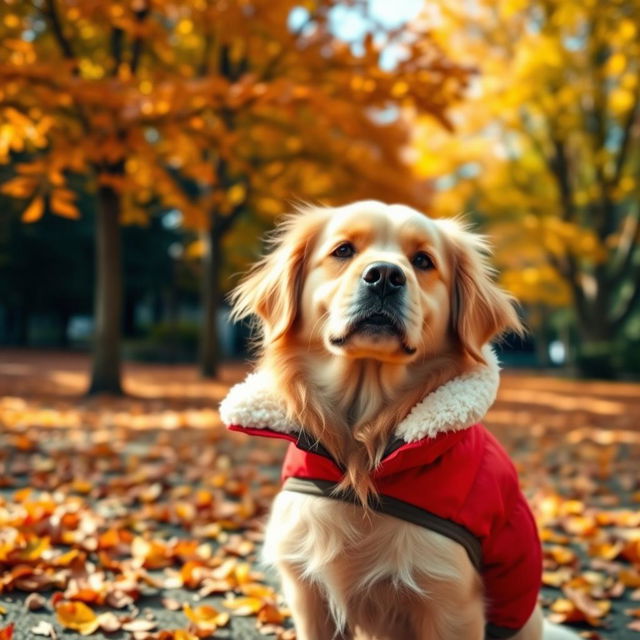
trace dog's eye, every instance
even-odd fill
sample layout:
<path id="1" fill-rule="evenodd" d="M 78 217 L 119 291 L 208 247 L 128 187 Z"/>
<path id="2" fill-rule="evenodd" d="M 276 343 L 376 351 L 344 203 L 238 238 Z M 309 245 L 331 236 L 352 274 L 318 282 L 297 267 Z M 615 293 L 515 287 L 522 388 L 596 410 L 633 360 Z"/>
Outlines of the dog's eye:
<path id="1" fill-rule="evenodd" d="M 343 258 L 343 259 L 352 257 L 355 253 L 355 248 L 350 242 L 346 242 L 341 244 L 333 251 L 331 255 L 339 258 Z"/>
<path id="2" fill-rule="evenodd" d="M 427 253 L 421 251 L 416 253 L 411 262 L 415 267 L 421 270 L 427 270 L 434 269 L 435 265 L 432 259 Z"/>

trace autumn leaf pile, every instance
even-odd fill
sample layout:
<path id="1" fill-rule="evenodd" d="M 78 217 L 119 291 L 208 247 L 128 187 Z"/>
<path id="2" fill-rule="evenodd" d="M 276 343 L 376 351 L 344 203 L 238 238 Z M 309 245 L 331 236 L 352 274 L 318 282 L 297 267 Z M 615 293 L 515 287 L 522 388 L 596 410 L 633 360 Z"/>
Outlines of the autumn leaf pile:
<path id="1" fill-rule="evenodd" d="M 543 603 L 546 616 L 555 622 L 575 625 L 587 638 L 624 640 L 640 634 L 640 455 L 640 386 L 631 384 L 577 382 L 540 377 L 508 375 L 504 378 L 498 401 L 487 417 L 487 424 L 507 447 L 515 461 L 526 493 L 534 509 L 544 546 Z"/>
<path id="2" fill-rule="evenodd" d="M 115 400 L 91 400 L 49 393 L 12 395 L 0 399 L 0 580 L 0 637 L 57 637 L 61 632 L 102 637 L 130 637 L 136 640 L 192 640 L 196 638 L 295 637 L 287 609 L 271 576 L 264 576 L 257 563 L 263 521 L 277 487 L 281 444 L 225 433 L 213 409 L 228 383 L 205 383 L 209 398 L 193 393 L 195 383 L 185 379 L 179 399 L 174 392 L 182 372 L 153 386 L 152 397 Z M 550 380 L 539 377 L 506 375 L 498 402 L 486 422 L 512 453 L 537 517 L 545 548 L 543 604 L 550 619 L 572 625 L 587 638 L 634 638 L 640 630 L 640 444 L 638 387 Z M 128 386 L 141 390 L 156 371 L 150 367 Z"/>
<path id="3" fill-rule="evenodd" d="M 254 567 L 261 522 L 277 487 L 277 450 L 259 450 L 240 440 L 229 440 L 210 409 L 176 411 L 165 404 L 158 413 L 142 402 L 125 400 L 107 410 L 103 400 L 80 407 L 58 402 L 56 408 L 8 396 L 0 401 L 1 438 L 0 459 L 0 599 L 25 594 L 24 608 L 43 615 L 30 634 L 53 638 L 61 628 L 85 635 L 126 631 L 136 640 L 191 640 L 216 636 L 216 631 L 229 629 L 231 616 L 252 616 L 259 631 L 287 639 L 292 634 L 284 628 L 289 615 L 276 591 Z M 144 608 L 150 601 L 175 614 L 176 628 L 168 629 Z M 11 639 L 10 625 L 2 632 Z"/>

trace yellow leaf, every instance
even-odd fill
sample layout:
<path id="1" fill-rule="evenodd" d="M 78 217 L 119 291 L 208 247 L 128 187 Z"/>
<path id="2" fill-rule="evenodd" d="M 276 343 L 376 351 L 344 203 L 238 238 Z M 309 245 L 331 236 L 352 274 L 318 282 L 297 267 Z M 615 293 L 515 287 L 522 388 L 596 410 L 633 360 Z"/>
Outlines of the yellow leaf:
<path id="1" fill-rule="evenodd" d="M 637 589 L 635 588 L 640 588 L 640 572 L 633 569 L 622 569 L 618 575 L 618 579 L 627 587 Z"/>
<path id="2" fill-rule="evenodd" d="M 38 184 L 38 180 L 32 177 L 18 176 L 4 183 L 0 188 L 0 192 L 6 195 L 17 198 L 25 198 L 31 195 Z"/>
<path id="3" fill-rule="evenodd" d="M 253 615 L 259 612 L 262 608 L 264 604 L 264 601 L 258 598 L 252 597 L 239 597 L 241 598 L 228 599 L 223 602 L 224 606 L 230 609 L 234 610 L 235 615 L 245 616 L 248 615 Z"/>
<path id="4" fill-rule="evenodd" d="M 40 559 L 44 551 L 48 550 L 51 546 L 49 537 L 44 537 L 42 538 L 34 538 L 30 540 L 25 548 L 20 550 L 19 555 L 21 559 L 29 561 Z"/>
<path id="5" fill-rule="evenodd" d="M 636 25 L 632 19 L 626 18 L 619 21 L 618 28 L 618 32 L 623 39 L 628 40 L 632 39 L 635 35 L 637 31 Z"/>
<path id="6" fill-rule="evenodd" d="M 206 248 L 205 244 L 203 240 L 199 239 L 194 241 L 188 245 L 186 249 L 184 254 L 186 258 L 191 260 L 200 259 L 204 255 Z"/>
<path id="7" fill-rule="evenodd" d="M 183 608 L 186 617 L 197 626 L 201 628 L 214 631 L 217 627 L 226 625 L 229 620 L 229 614 L 225 613 L 220 613 L 213 607 L 209 605 L 201 605 L 192 609 L 188 603 L 184 603 Z"/>
<path id="8" fill-rule="evenodd" d="M 227 192 L 227 200 L 230 204 L 235 206 L 243 202 L 245 198 L 246 194 L 246 188 L 242 183 L 237 183 L 230 188 Z"/>
<path id="9" fill-rule="evenodd" d="M 270 624 L 280 624 L 285 621 L 285 616 L 283 614 L 274 604 L 266 603 L 261 610 L 258 615 L 258 620 L 263 623 Z"/>
<path id="10" fill-rule="evenodd" d="M 613 112 L 618 115 L 625 113 L 631 108 L 634 102 L 634 97 L 632 92 L 617 86 L 610 94 L 610 105 Z"/>
<path id="11" fill-rule="evenodd" d="M 72 602 L 64 601 L 57 604 L 55 608 L 58 621 L 64 627 L 78 631 L 83 635 L 89 635 L 95 632 L 98 628 L 100 624 L 99 618 L 91 608 L 81 602 Z"/>
<path id="12" fill-rule="evenodd" d="M 409 90 L 409 85 L 404 80 L 400 80 L 395 82 L 391 89 L 391 93 L 394 97 L 398 98 L 404 96 Z"/>
<path id="13" fill-rule="evenodd" d="M 42 196 L 37 196 L 39 197 L 34 198 L 30 204 L 24 212 L 22 216 L 22 221 L 28 223 L 35 222 L 41 218 L 44 210 L 44 200 Z"/>
<path id="14" fill-rule="evenodd" d="M 608 59 L 606 66 L 608 72 L 612 75 L 618 75 L 625 70 L 627 61 L 625 55 L 622 53 L 616 53 Z"/>
<path id="15" fill-rule="evenodd" d="M 22 163 L 17 165 L 17 171 L 20 175 L 31 176 L 38 176 L 42 174 L 46 169 L 45 163 L 41 160 L 37 160 L 31 163 Z"/>
<path id="16" fill-rule="evenodd" d="M 53 212 L 61 216 L 73 219 L 79 218 L 79 211 L 73 202 L 74 198 L 73 192 L 65 189 L 54 189 L 51 198 L 51 207 Z"/>
<path id="17" fill-rule="evenodd" d="M 276 594 L 273 588 L 259 583 L 253 583 L 243 584 L 239 581 L 238 581 L 241 585 L 241 590 L 244 595 L 256 598 L 267 599 L 271 599 L 275 600 Z"/>

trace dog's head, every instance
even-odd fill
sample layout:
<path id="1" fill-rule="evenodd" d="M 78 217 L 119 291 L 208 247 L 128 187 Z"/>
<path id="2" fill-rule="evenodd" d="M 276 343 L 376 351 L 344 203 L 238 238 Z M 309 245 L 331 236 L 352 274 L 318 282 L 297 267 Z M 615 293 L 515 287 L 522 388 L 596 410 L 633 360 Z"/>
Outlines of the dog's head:
<path id="1" fill-rule="evenodd" d="M 347 359 L 368 359 L 399 364 L 408 364 L 459 347 L 464 354 L 475 360 L 482 360 L 481 348 L 487 341 L 509 329 L 520 330 L 520 324 L 510 298 L 495 285 L 486 258 L 486 247 L 482 238 L 467 231 L 458 221 L 431 219 L 406 206 L 365 201 L 338 208 L 310 208 L 286 219 L 274 237 L 272 251 L 258 263 L 232 295 L 235 318 L 256 314 L 263 324 L 263 347 L 282 341 L 294 341 L 313 350 L 321 350 Z"/>

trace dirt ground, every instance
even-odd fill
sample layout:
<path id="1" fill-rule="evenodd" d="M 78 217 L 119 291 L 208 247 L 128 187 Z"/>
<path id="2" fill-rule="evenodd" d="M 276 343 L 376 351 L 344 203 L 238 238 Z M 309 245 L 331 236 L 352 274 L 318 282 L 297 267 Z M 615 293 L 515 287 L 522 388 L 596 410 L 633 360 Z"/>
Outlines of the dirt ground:
<path id="1" fill-rule="evenodd" d="M 124 399 L 85 398 L 89 361 L 83 354 L 0 349 L 0 612 L 0 630 L 14 624 L 14 638 L 37 638 L 35 628 L 67 638 L 93 631 L 93 637 L 190 640 L 197 637 L 257 638 L 268 632 L 279 638 L 292 637 L 288 615 L 272 577 L 261 575 L 254 564 L 260 541 L 260 527 L 277 486 L 278 463 L 283 451 L 281 444 L 229 434 L 220 427 L 216 407 L 230 385 L 244 377 L 246 364 L 225 365 L 217 381 L 201 381 L 192 366 L 126 364 Z M 552 619 L 573 625 L 585 637 L 627 640 L 640 634 L 640 384 L 578 381 L 529 373 L 504 371 L 499 398 L 485 420 L 513 456 L 538 520 L 545 547 L 545 587 L 541 599 Z"/>

